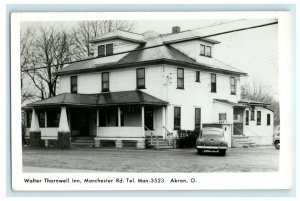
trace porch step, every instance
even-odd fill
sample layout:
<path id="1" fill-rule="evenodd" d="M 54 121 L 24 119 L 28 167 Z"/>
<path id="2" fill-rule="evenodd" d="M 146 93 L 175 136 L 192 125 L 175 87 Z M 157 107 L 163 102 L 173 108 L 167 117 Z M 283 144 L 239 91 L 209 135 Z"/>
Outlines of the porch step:
<path id="1" fill-rule="evenodd" d="M 174 147 L 174 141 L 172 140 L 163 139 L 162 137 L 158 137 L 158 138 L 158 142 L 156 137 L 154 137 L 152 138 L 152 142 L 151 143 L 151 139 L 150 137 L 146 137 L 146 139 L 149 143 L 151 147 L 152 146 L 156 150 L 158 145 L 158 149 L 173 149 Z"/>
<path id="2" fill-rule="evenodd" d="M 77 136 L 79 137 L 75 137 L 74 141 L 71 142 L 72 147 L 73 146 L 84 147 L 94 147 L 94 137 L 86 136 Z"/>
<path id="3" fill-rule="evenodd" d="M 239 148 L 257 147 L 258 145 L 257 143 L 252 140 L 247 136 L 236 136 L 232 138 L 232 147 Z"/>

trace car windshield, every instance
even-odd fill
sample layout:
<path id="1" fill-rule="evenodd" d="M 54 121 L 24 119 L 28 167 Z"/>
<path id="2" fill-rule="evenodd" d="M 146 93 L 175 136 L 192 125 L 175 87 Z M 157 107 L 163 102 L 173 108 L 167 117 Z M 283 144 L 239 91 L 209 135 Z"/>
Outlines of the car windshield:
<path id="1" fill-rule="evenodd" d="M 217 130 L 203 130 L 202 135 L 203 138 L 219 138 L 223 136 L 223 133 Z"/>
<path id="2" fill-rule="evenodd" d="M 219 134 L 206 134 L 201 136 L 203 137 L 201 138 L 205 138 L 214 139 L 220 138 L 223 136 Z"/>

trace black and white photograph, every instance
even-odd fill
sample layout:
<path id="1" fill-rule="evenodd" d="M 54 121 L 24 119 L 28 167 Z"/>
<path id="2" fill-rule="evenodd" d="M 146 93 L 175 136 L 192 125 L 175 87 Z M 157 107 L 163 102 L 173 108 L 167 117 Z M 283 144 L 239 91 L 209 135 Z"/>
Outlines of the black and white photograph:
<path id="1" fill-rule="evenodd" d="M 20 119 L 14 119 L 20 130 L 14 130 L 12 146 L 17 149 L 18 156 L 15 164 L 20 175 L 59 173 L 57 178 L 44 178 L 40 181 L 32 176 L 24 176 L 22 185 L 30 184 L 77 183 L 83 184 L 108 183 L 141 185 L 145 184 L 196 185 L 195 183 L 202 183 L 197 189 L 204 185 L 194 174 L 207 175 L 211 174 L 222 175 L 237 173 L 243 174 L 278 173 L 285 168 L 280 164 L 289 157 L 282 159 L 282 154 L 281 140 L 286 137 L 285 146 L 289 144 L 287 132 L 280 134 L 282 106 L 281 89 L 285 84 L 279 82 L 283 67 L 280 65 L 287 55 L 279 54 L 281 50 L 280 39 L 284 41 L 287 37 L 279 34 L 279 27 L 288 26 L 283 18 L 288 18 L 283 11 L 280 15 L 269 12 L 255 12 L 246 14 L 220 13 L 213 15 L 206 13 L 176 13 L 183 17 L 174 18 L 175 14 L 159 13 L 121 14 L 117 15 L 111 14 L 92 17 L 87 13 L 73 13 L 74 17 L 59 18 L 63 13 L 14 13 L 11 19 L 17 18 L 16 28 L 12 33 L 19 37 L 13 44 L 19 47 L 13 58 L 18 57 L 15 68 L 19 77 L 13 78 L 20 84 L 17 105 L 13 105 Z M 111 179 L 104 177 L 113 173 L 152 175 L 146 178 L 130 177 Z M 65 178 L 64 174 L 76 176 L 78 172 L 91 175 L 102 175 L 83 179 Z M 168 173 L 190 175 L 186 178 L 173 176 Z M 160 175 L 168 175 L 167 179 Z M 211 181 L 219 181 L 213 177 Z M 265 180 L 271 179 L 271 174 Z"/>

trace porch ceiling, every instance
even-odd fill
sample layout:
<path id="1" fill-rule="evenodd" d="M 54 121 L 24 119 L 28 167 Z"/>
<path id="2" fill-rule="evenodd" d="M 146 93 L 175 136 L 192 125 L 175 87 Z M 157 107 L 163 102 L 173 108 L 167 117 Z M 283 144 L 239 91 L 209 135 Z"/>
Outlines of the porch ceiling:
<path id="1" fill-rule="evenodd" d="M 138 90 L 133 91 L 111 92 L 106 93 L 92 94 L 78 94 L 66 93 L 62 94 L 46 99 L 29 104 L 24 107 L 47 107 L 63 105 L 70 106 L 100 106 L 123 105 L 166 105 L 169 103 L 146 93 Z"/>

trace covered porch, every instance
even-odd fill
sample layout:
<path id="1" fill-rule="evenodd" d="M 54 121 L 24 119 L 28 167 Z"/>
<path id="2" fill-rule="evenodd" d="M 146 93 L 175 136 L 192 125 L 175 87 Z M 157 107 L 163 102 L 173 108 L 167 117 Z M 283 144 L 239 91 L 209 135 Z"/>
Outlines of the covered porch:
<path id="1" fill-rule="evenodd" d="M 145 148 L 145 137 L 148 135 L 154 135 L 164 137 L 165 133 L 166 109 L 167 102 L 163 101 L 141 91 L 129 91 L 125 92 L 118 92 L 95 94 L 62 94 L 55 97 L 33 103 L 29 105 L 25 108 L 26 113 L 25 117 L 26 127 L 26 133 L 25 138 L 29 139 L 38 138 L 45 141 L 54 140 L 59 141 L 59 132 L 68 133 L 68 136 L 64 135 L 65 143 L 68 148 L 70 146 L 70 142 L 83 137 L 93 139 L 95 147 L 115 147 L 119 148 L 128 147 Z M 34 137 L 32 133 L 41 133 Z"/>

